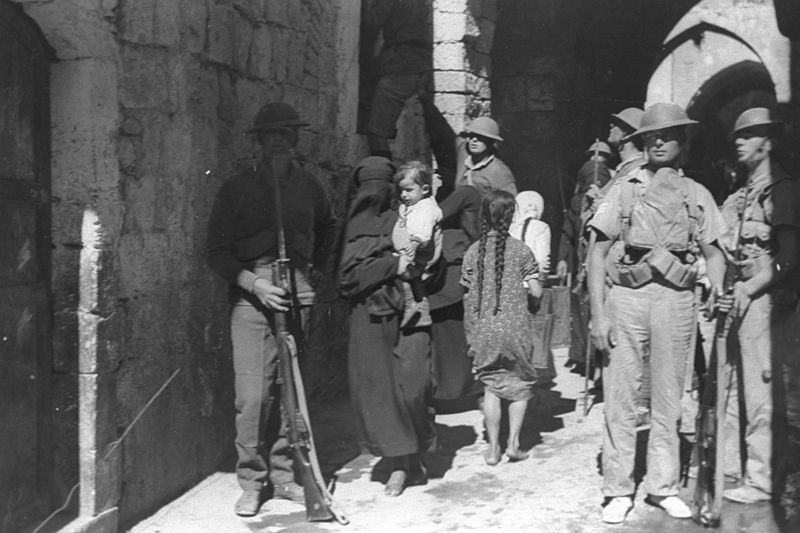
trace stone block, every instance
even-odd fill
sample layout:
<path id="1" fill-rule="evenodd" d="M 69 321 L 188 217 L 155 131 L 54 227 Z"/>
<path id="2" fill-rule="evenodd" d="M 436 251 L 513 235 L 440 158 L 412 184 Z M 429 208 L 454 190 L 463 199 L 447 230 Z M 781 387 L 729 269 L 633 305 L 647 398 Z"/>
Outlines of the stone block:
<path id="1" fill-rule="evenodd" d="M 271 78 L 276 81 L 284 81 L 287 77 L 287 68 L 289 57 L 295 55 L 296 51 L 293 50 L 291 55 L 289 45 L 290 35 L 290 31 L 284 28 L 273 25 L 269 25 L 272 41 L 272 54 L 270 68 Z"/>
<path id="2" fill-rule="evenodd" d="M 156 0 L 141 0 L 134 2 L 124 2 L 119 10 L 119 22 L 118 24 L 122 38 L 127 41 L 146 44 L 155 42 L 155 29 L 156 19 L 154 15 Z"/>
<path id="3" fill-rule="evenodd" d="M 463 116 L 466 105 L 466 99 L 463 95 L 457 94 L 447 94 L 437 93 L 434 98 L 434 102 L 439 110 L 446 115 Z"/>
<path id="4" fill-rule="evenodd" d="M 460 42 L 467 33 L 467 15 L 459 13 L 439 13 L 435 15 L 435 23 L 433 27 L 433 43 L 454 42 Z"/>
<path id="5" fill-rule="evenodd" d="M 436 71 L 434 74 L 434 87 L 437 92 L 457 92 L 462 93 L 467 90 L 467 73 L 463 71 Z"/>
<path id="6" fill-rule="evenodd" d="M 59 60 L 71 60 L 85 58 L 103 58 L 114 59 L 118 45 L 117 37 L 115 33 L 116 28 L 103 17 L 103 11 L 97 8 L 97 1 L 83 9 L 74 7 L 70 8 L 64 6 L 64 2 L 47 2 L 29 3 L 24 6 L 25 12 L 35 21 L 45 37 L 56 52 Z"/>
<path id="7" fill-rule="evenodd" d="M 468 0 L 434 0 L 433 7 L 434 13 L 440 12 L 447 13 L 464 13 L 468 12 Z"/>
<path id="8" fill-rule="evenodd" d="M 272 58 L 272 48 L 273 42 L 270 27 L 262 24 L 255 29 L 253 34 L 248 67 L 247 69 L 250 74 L 255 77 L 264 79 L 269 78 Z"/>
<path id="9" fill-rule="evenodd" d="M 189 114 L 196 116 L 216 117 L 219 92 L 219 78 L 216 69 L 198 62 L 193 62 L 187 66 L 187 83 L 188 97 L 186 101 L 186 109 Z"/>
<path id="10" fill-rule="evenodd" d="M 150 48 L 143 48 L 128 46 L 122 46 L 120 55 L 122 72 L 119 86 L 120 90 L 119 98 L 122 106 L 135 109 L 160 107 L 167 102 L 170 83 L 169 76 L 169 58 L 166 51 Z"/>
<path id="11" fill-rule="evenodd" d="M 298 86 L 302 85 L 303 77 L 303 72 L 305 67 L 306 57 L 306 50 L 307 38 L 305 33 L 300 31 L 289 31 L 289 49 L 291 53 L 288 58 L 287 65 L 287 69 L 286 82 L 292 85 Z"/>
<path id="12" fill-rule="evenodd" d="M 182 21 L 181 0 L 158 0 L 154 5 L 154 12 L 153 19 L 155 20 L 154 37 L 154 43 L 159 45 L 168 46 L 174 46 L 180 42 Z"/>
<path id="13" fill-rule="evenodd" d="M 433 65 L 435 70 L 449 70 L 456 71 L 465 69 L 466 59 L 466 52 L 462 43 L 444 43 L 435 47 L 433 51 Z"/>
<path id="14" fill-rule="evenodd" d="M 286 27 L 289 25 L 288 4 L 293 3 L 286 0 L 265 0 L 264 9 L 264 17 L 266 21 Z"/>
<path id="15" fill-rule="evenodd" d="M 234 38 L 233 33 L 236 14 L 232 7 L 215 3 L 210 7 L 208 27 L 208 56 L 211 61 L 226 64 L 230 64 L 232 60 Z"/>
<path id="16" fill-rule="evenodd" d="M 243 72 L 247 72 L 249 57 L 253 39 L 253 34 L 254 30 L 252 22 L 246 18 L 240 16 L 234 21 L 233 54 L 233 66 Z"/>
<path id="17" fill-rule="evenodd" d="M 207 0 L 181 0 L 180 8 L 182 24 L 181 29 L 181 43 L 186 50 L 191 53 L 203 52 L 205 46 L 207 34 L 208 7 Z"/>

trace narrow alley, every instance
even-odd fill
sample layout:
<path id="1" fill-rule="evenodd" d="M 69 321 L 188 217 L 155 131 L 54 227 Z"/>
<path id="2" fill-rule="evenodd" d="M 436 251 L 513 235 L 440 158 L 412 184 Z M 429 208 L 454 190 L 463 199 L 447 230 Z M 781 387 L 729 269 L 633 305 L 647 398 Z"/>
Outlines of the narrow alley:
<path id="1" fill-rule="evenodd" d="M 349 525 L 306 522 L 304 505 L 283 500 L 268 500 L 257 516 L 246 520 L 233 515 L 232 507 L 240 492 L 232 469 L 214 473 L 191 490 L 130 529 L 130 533 L 206 533 L 338 531 L 344 533 L 369 532 L 520 531 L 566 533 L 665 531 L 681 533 L 708 531 L 689 520 L 672 520 L 661 510 L 647 505 L 639 492 L 635 505 L 624 525 L 608 526 L 600 520 L 601 497 L 598 458 L 602 437 L 603 403 L 599 398 L 585 419 L 575 405 L 583 389 L 583 377 L 564 367 L 566 349 L 557 349 L 554 354 L 559 371 L 554 388 L 541 391 L 524 424 L 523 448 L 531 447 L 531 459 L 513 464 L 505 460 L 495 467 L 488 467 L 483 460 L 484 441 L 481 414 L 476 408 L 436 417 L 438 439 L 436 451 L 428 456 L 430 482 L 426 486 L 411 487 L 399 498 L 384 497 L 382 484 L 370 480 L 377 457 L 359 452 L 347 402 L 329 405 L 315 420 L 315 430 L 320 449 L 324 469 L 336 468 L 335 501 L 351 521 Z M 776 533 L 780 531 L 771 504 L 744 506 L 725 502 L 720 532 Z M 681 492 L 684 499 L 690 502 L 693 488 L 691 481 Z"/>

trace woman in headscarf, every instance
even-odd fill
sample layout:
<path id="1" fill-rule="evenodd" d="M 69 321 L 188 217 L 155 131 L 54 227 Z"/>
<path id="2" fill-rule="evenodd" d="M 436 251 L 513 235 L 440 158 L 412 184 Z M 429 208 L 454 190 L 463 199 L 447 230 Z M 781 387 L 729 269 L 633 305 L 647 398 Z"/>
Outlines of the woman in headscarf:
<path id="1" fill-rule="evenodd" d="M 399 323 L 403 309 L 402 287 L 398 275 L 406 270 L 408 259 L 401 255 L 394 255 L 391 234 L 397 218 L 397 211 L 394 205 L 392 178 L 395 168 L 387 158 L 371 156 L 358 163 L 353 175 L 356 191 L 350 207 L 339 274 L 340 293 L 350 301 L 350 322 L 348 370 L 350 394 L 359 427 L 361 444 L 373 454 L 389 460 L 391 471 L 384 490 L 387 495 L 398 497 L 408 485 L 425 483 L 426 477 L 421 455 L 432 444 L 434 432 L 431 398 L 430 327 L 399 330 Z"/>
<path id="2" fill-rule="evenodd" d="M 535 191 L 523 191 L 516 196 L 517 208 L 509 231 L 510 235 L 522 241 L 531 249 L 538 264 L 540 272 L 544 275 L 549 271 L 549 266 L 551 239 L 551 232 L 548 224 L 540 220 L 544 209 L 544 201 L 541 195 Z"/>

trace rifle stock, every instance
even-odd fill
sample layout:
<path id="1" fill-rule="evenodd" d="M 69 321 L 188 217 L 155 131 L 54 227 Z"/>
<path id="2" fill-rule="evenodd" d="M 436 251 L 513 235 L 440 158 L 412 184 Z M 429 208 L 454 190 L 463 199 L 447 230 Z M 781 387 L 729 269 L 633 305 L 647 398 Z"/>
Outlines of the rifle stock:
<path id="1" fill-rule="evenodd" d="M 712 348 L 704 382 L 704 387 L 696 422 L 696 444 L 698 471 L 693 500 L 693 521 L 705 527 L 718 528 L 721 523 L 722 493 L 724 486 L 724 475 L 723 468 L 725 435 L 724 434 L 724 420 L 727 403 L 727 391 L 725 386 L 727 371 L 727 339 L 730 332 L 733 316 L 728 313 L 718 313 Z M 730 290 L 736 280 L 735 268 L 727 267 L 724 286 L 726 291 Z"/>
<path id="2" fill-rule="evenodd" d="M 299 412 L 297 391 L 293 376 L 291 345 L 290 336 L 285 312 L 274 312 L 281 384 L 281 396 L 287 419 L 288 438 L 294 461 L 294 467 L 300 476 L 304 491 L 307 521 L 325 521 L 333 519 L 334 515 L 329 506 L 326 496 L 316 480 L 309 455 L 309 451 L 312 445 L 308 428 L 308 421 L 304 420 Z M 290 269 L 288 259 L 282 259 L 272 265 L 273 284 L 291 291 L 289 275 Z"/>

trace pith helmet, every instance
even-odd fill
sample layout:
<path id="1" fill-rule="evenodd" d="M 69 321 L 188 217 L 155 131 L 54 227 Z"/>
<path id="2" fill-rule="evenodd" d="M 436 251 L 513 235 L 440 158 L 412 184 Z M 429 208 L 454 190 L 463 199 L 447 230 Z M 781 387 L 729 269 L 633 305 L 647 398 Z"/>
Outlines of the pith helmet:
<path id="1" fill-rule="evenodd" d="M 301 120 L 296 110 L 288 104 L 281 102 L 274 102 L 267 104 L 260 108 L 256 115 L 253 125 L 250 129 L 246 130 L 245 133 L 255 133 L 262 130 L 269 129 L 289 127 L 302 127 L 310 125 Z"/>
<path id="2" fill-rule="evenodd" d="M 769 109 L 762 107 L 755 107 L 747 110 L 740 114 L 735 123 L 734 128 L 732 133 L 735 134 L 742 130 L 753 127 L 760 126 L 768 126 L 774 132 L 779 131 L 783 124 L 779 121 L 773 120 Z"/>
<path id="3" fill-rule="evenodd" d="M 504 141 L 500 134 L 498 123 L 489 117 L 483 116 L 475 119 L 469 124 L 461 134 L 463 137 L 471 133 L 499 141 Z"/>
<path id="4" fill-rule="evenodd" d="M 685 111 L 679 105 L 672 103 L 656 103 L 646 109 L 642 116 L 640 126 L 635 132 L 628 136 L 622 140 L 627 140 L 645 133 L 673 127 L 686 126 L 699 123 L 696 120 L 689 119 Z"/>
<path id="5" fill-rule="evenodd" d="M 600 141 L 595 141 L 586 151 L 586 155 L 592 155 L 595 151 L 595 150 L 599 153 L 604 154 L 610 156 L 614 154 L 611 149 L 607 143 Z"/>
<path id="6" fill-rule="evenodd" d="M 642 109 L 634 107 L 628 107 L 615 114 L 611 114 L 612 120 L 618 125 L 627 131 L 632 132 L 640 128 L 642 117 L 644 112 Z"/>

